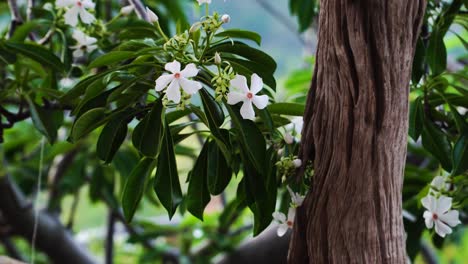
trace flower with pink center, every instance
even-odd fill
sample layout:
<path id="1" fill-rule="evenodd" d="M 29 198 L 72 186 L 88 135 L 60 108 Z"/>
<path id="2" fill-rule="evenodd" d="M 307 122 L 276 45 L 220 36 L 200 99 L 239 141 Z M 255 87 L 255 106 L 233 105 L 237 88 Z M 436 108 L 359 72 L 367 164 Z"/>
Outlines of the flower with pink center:
<path id="1" fill-rule="evenodd" d="M 156 84 L 155 88 L 158 92 L 163 90 L 167 87 L 166 91 L 167 99 L 175 103 L 179 103 L 181 99 L 181 93 L 180 88 L 182 88 L 186 94 L 192 95 L 202 88 L 202 84 L 196 81 L 190 80 L 187 78 L 195 77 L 199 71 L 193 63 L 188 64 L 182 71 L 181 69 L 181 65 L 178 61 L 174 60 L 174 61 L 166 64 L 165 69 L 171 74 L 163 74 L 156 80 Z"/>
<path id="2" fill-rule="evenodd" d="M 289 230 L 287 229 L 292 229 L 293 227 L 296 210 L 295 208 L 291 207 L 290 209 L 289 207 L 287 218 L 286 215 L 280 212 L 275 212 L 272 214 L 273 218 L 279 225 L 277 231 L 277 235 L 281 237 L 282 236 Z"/>
<path id="3" fill-rule="evenodd" d="M 95 19 L 94 15 L 91 14 L 87 9 L 94 10 L 95 4 L 90 0 L 56 0 L 56 6 L 60 8 L 68 8 L 64 16 L 65 23 L 73 27 L 75 27 L 78 23 L 78 15 L 81 20 L 84 24 L 91 24 Z"/>
<path id="4" fill-rule="evenodd" d="M 422 204 L 427 210 L 424 212 L 423 216 L 425 219 L 426 228 L 431 229 L 435 226 L 435 231 L 439 236 L 444 237 L 448 234 L 452 233 L 451 227 L 455 227 L 457 225 L 461 223 L 459 219 L 459 212 L 455 210 L 450 210 L 452 203 L 452 198 L 444 196 L 443 195 L 437 198 L 429 194 L 429 195 L 420 200 Z"/>
<path id="5" fill-rule="evenodd" d="M 234 79 L 230 83 L 231 87 L 231 91 L 227 94 L 228 100 L 228 104 L 234 105 L 242 101 L 242 105 L 240 111 L 241 115 L 244 119 L 248 119 L 253 120 L 255 117 L 255 112 L 253 106 L 254 105 L 259 109 L 263 109 L 267 106 L 268 102 L 268 95 L 256 95 L 263 89 L 263 81 L 257 74 L 253 74 L 251 78 L 251 85 L 250 90 L 247 84 L 247 80 L 245 76 L 240 75 L 236 75 Z"/>

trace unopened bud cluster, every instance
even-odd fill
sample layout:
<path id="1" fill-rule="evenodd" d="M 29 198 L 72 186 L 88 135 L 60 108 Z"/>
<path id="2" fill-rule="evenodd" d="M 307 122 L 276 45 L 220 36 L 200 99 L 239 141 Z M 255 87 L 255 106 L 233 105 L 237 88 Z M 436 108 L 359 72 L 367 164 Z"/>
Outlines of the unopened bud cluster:
<path id="1" fill-rule="evenodd" d="M 185 51 L 186 48 L 189 43 L 189 36 L 188 32 L 184 32 L 184 33 L 177 35 L 176 35 L 168 40 L 164 45 L 163 47 L 166 51 L 169 49 L 175 50 L 176 51 L 181 52 Z"/>
<path id="2" fill-rule="evenodd" d="M 233 69 L 233 68 L 229 65 L 224 68 L 224 69 L 220 67 L 218 74 L 213 77 L 211 81 L 212 84 L 215 89 L 215 97 L 218 102 L 222 101 L 223 97 L 227 99 L 227 94 L 229 91 L 230 81 L 235 78 L 235 73 Z"/>
<path id="3" fill-rule="evenodd" d="M 287 157 L 282 157 L 281 160 L 276 163 L 277 168 L 279 175 L 281 175 L 284 182 L 288 177 L 294 176 L 296 169 L 302 166 L 302 161 L 295 156 L 291 156 Z"/>

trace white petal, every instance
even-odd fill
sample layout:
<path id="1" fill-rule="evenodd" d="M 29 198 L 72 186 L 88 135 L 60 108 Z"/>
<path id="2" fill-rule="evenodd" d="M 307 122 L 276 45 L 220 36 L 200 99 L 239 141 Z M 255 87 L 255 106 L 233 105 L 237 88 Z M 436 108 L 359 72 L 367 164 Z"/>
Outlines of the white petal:
<path id="1" fill-rule="evenodd" d="M 251 77 L 251 85 L 250 90 L 253 94 L 257 94 L 258 92 L 262 90 L 263 86 L 263 82 L 261 77 L 254 73 Z"/>
<path id="2" fill-rule="evenodd" d="M 147 18 L 149 22 L 154 23 L 158 21 L 159 19 L 157 15 L 150 9 L 147 6 L 146 8 L 146 12 Z"/>
<path id="3" fill-rule="evenodd" d="M 85 44 L 86 38 L 86 34 L 81 31 L 82 30 L 75 29 L 73 32 L 72 37 L 80 44 Z"/>
<path id="4" fill-rule="evenodd" d="M 461 223 L 461 222 L 459 219 L 459 212 L 456 210 L 451 210 L 446 213 L 441 215 L 439 215 L 439 219 L 450 226 L 454 227 L 455 226 Z"/>
<path id="5" fill-rule="evenodd" d="M 267 106 L 268 102 L 268 96 L 266 95 L 262 95 L 260 96 L 254 95 L 252 99 L 253 104 L 259 109 L 263 109 Z"/>
<path id="6" fill-rule="evenodd" d="M 429 194 L 428 195 L 421 199 L 421 202 L 424 207 L 429 211 L 431 212 L 435 212 L 436 206 L 436 198 Z"/>
<path id="7" fill-rule="evenodd" d="M 284 236 L 288 230 L 288 226 L 285 224 L 281 224 L 280 226 L 279 224 L 277 231 L 277 235 L 280 237 Z"/>
<path id="8" fill-rule="evenodd" d="M 444 196 L 442 196 L 438 198 L 436 203 L 436 207 L 434 211 L 439 215 L 441 215 L 448 211 L 451 207 L 452 203 L 452 198 Z"/>
<path id="9" fill-rule="evenodd" d="M 56 0 L 55 5 L 60 8 L 62 7 L 66 7 L 72 5 L 76 4 L 75 3 L 75 0 Z"/>
<path id="10" fill-rule="evenodd" d="M 304 121 L 303 123 L 303 117 L 296 117 L 292 119 L 291 122 L 293 124 L 295 131 L 297 134 L 301 134 Z"/>
<path id="11" fill-rule="evenodd" d="M 161 75 L 155 82 L 156 84 L 155 88 L 158 92 L 162 90 L 168 86 L 168 85 L 174 78 L 172 74 L 163 74 L 165 75 Z"/>
<path id="12" fill-rule="evenodd" d="M 285 223 L 287 219 L 286 218 L 285 214 L 284 214 L 280 212 L 274 212 L 272 215 L 274 219 L 275 220 L 279 222 L 280 223 Z"/>
<path id="13" fill-rule="evenodd" d="M 166 91 L 167 98 L 175 103 L 179 103 L 181 98 L 180 86 L 178 81 L 175 79 L 173 79 L 170 84 Z"/>
<path id="14" fill-rule="evenodd" d="M 243 94 L 238 92 L 232 91 L 234 92 L 229 92 L 227 95 L 228 100 L 228 104 L 233 105 L 234 105 L 242 101 L 246 100 L 246 96 Z"/>
<path id="15" fill-rule="evenodd" d="M 194 63 L 190 63 L 180 72 L 181 76 L 186 78 L 193 77 L 197 75 L 199 71 Z"/>
<path id="16" fill-rule="evenodd" d="M 180 85 L 184 91 L 188 94 L 192 95 L 202 88 L 202 84 L 199 82 L 191 80 L 185 79 L 187 78 L 180 77 L 179 81 Z"/>
<path id="17" fill-rule="evenodd" d="M 83 44 L 90 45 L 95 44 L 97 41 L 97 39 L 93 37 L 86 36 L 85 41 L 85 43 Z"/>
<path id="18" fill-rule="evenodd" d="M 90 0 L 82 0 L 82 6 L 85 8 L 89 9 L 93 9 L 95 8 L 95 4 Z"/>
<path id="19" fill-rule="evenodd" d="M 432 180 L 431 185 L 432 187 L 437 189 L 438 190 L 443 190 L 445 187 L 445 181 L 446 181 L 445 177 L 439 176 L 437 176 Z"/>
<path id="20" fill-rule="evenodd" d="M 423 215 L 423 216 L 425 219 L 425 223 L 427 228 L 429 229 L 433 228 L 434 223 L 433 218 L 433 214 L 431 212 L 427 211 L 425 211 Z"/>
<path id="21" fill-rule="evenodd" d="M 80 15 L 81 21 L 85 24 L 91 24 L 95 19 L 94 15 L 93 15 L 87 11 L 83 8 L 81 8 L 79 13 Z"/>
<path id="22" fill-rule="evenodd" d="M 73 27 L 75 27 L 78 23 L 78 15 L 80 8 L 75 6 L 66 11 L 66 12 L 64 16 L 65 23 Z"/>
<path id="23" fill-rule="evenodd" d="M 254 120 L 255 116 L 255 113 L 253 107 L 252 102 L 248 100 L 245 100 L 240 110 L 240 113 L 243 118 L 246 119 Z"/>
<path id="24" fill-rule="evenodd" d="M 181 66 L 179 62 L 175 60 L 173 62 L 167 63 L 166 62 L 165 69 L 168 71 L 172 73 L 178 73 L 180 72 L 180 68 Z"/>
<path id="25" fill-rule="evenodd" d="M 236 75 L 234 79 L 230 81 L 230 85 L 235 88 L 240 90 L 245 93 L 248 93 L 249 91 L 247 84 L 247 80 L 245 76 L 240 75 Z"/>
<path id="26" fill-rule="evenodd" d="M 84 54 L 84 52 L 79 48 L 73 51 L 73 57 L 77 58 L 83 56 Z"/>
<path id="27" fill-rule="evenodd" d="M 435 230 L 438 235 L 442 237 L 445 237 L 446 234 L 448 234 L 452 233 L 452 229 L 448 226 L 440 221 L 436 220 L 435 223 Z"/>
<path id="28" fill-rule="evenodd" d="M 290 221 L 294 222 L 295 215 L 296 213 L 296 208 L 294 208 L 290 207 L 288 211 L 288 221 Z"/>

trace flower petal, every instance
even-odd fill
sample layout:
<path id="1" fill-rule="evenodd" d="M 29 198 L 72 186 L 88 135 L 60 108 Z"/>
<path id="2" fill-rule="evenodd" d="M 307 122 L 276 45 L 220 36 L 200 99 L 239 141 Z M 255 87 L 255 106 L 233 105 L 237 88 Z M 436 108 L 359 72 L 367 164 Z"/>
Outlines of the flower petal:
<path id="1" fill-rule="evenodd" d="M 441 215 L 439 215 L 439 219 L 443 222 L 453 227 L 461 223 L 461 222 L 459 219 L 459 212 L 456 210 L 451 210 L 446 213 Z"/>
<path id="2" fill-rule="evenodd" d="M 165 69 L 168 71 L 172 73 L 178 73 L 180 72 L 180 68 L 181 66 L 179 62 L 175 60 L 173 62 L 167 63 L 166 62 Z"/>
<path id="3" fill-rule="evenodd" d="M 67 10 L 64 16 L 65 24 L 67 24 L 73 27 L 75 27 L 78 23 L 78 19 L 79 7 L 73 6 L 73 7 Z"/>
<path id="4" fill-rule="evenodd" d="M 181 98 L 180 86 L 178 81 L 175 79 L 173 79 L 168 87 L 166 91 L 167 99 L 172 101 L 175 103 L 179 103 Z"/>
<path id="5" fill-rule="evenodd" d="M 190 63 L 180 72 L 181 76 L 186 78 L 193 77 L 197 75 L 199 71 L 194 63 Z"/>
<path id="6" fill-rule="evenodd" d="M 91 45 L 87 46 L 87 52 L 90 53 L 95 50 L 96 50 L 98 46 L 96 45 Z"/>
<path id="7" fill-rule="evenodd" d="M 188 94 L 192 95 L 202 88 L 202 84 L 200 82 L 186 79 L 186 78 L 181 77 L 179 80 L 180 85 L 184 91 Z"/>
<path id="8" fill-rule="evenodd" d="M 436 206 L 436 198 L 429 194 L 428 195 L 421 199 L 421 202 L 424 207 L 429 211 L 431 212 L 435 212 Z"/>
<path id="9" fill-rule="evenodd" d="M 445 213 L 451 208 L 452 202 L 452 198 L 444 196 L 442 196 L 438 198 L 436 202 L 436 207 L 434 211 L 435 212 L 439 215 L 441 215 Z"/>
<path id="10" fill-rule="evenodd" d="M 167 87 L 168 85 L 174 78 L 172 74 L 163 74 L 165 75 L 161 75 L 155 82 L 156 85 L 155 86 L 156 91 L 160 91 Z"/>
<path id="11" fill-rule="evenodd" d="M 262 90 L 263 86 L 263 82 L 262 78 L 258 76 L 258 75 L 254 73 L 251 77 L 251 85 L 250 90 L 253 94 L 257 94 L 258 92 Z"/>
<path id="12" fill-rule="evenodd" d="M 73 55 L 74 58 L 77 58 L 83 56 L 84 54 L 83 49 L 82 51 L 79 47 L 78 49 L 74 50 L 72 55 Z"/>
<path id="13" fill-rule="evenodd" d="M 247 84 L 247 80 L 245 76 L 240 75 L 236 75 L 234 79 L 230 81 L 230 85 L 234 88 L 238 89 L 245 93 L 248 93 L 249 91 Z"/>
<path id="14" fill-rule="evenodd" d="M 85 39 L 85 44 L 87 45 L 91 45 L 96 43 L 97 41 L 97 39 L 93 37 L 86 36 Z"/>
<path id="15" fill-rule="evenodd" d="M 74 39 L 80 44 L 78 45 L 85 44 L 86 40 L 86 34 L 80 30 L 76 29 L 75 28 L 72 35 L 73 39 Z"/>
<path id="16" fill-rule="evenodd" d="M 423 215 L 423 216 L 425 219 L 425 223 L 427 228 L 429 229 L 433 228 L 434 222 L 432 216 L 433 214 L 431 212 L 427 211 L 425 211 Z"/>
<path id="17" fill-rule="evenodd" d="M 274 212 L 272 215 L 274 219 L 275 220 L 279 222 L 280 223 L 284 223 L 286 222 L 286 218 L 285 214 L 284 214 L 280 212 Z"/>
<path id="18" fill-rule="evenodd" d="M 65 7 L 72 5 L 75 3 L 75 0 L 56 0 L 55 4 L 58 8 Z"/>
<path id="19" fill-rule="evenodd" d="M 268 97 L 267 95 L 263 95 L 259 96 L 254 95 L 252 99 L 253 104 L 259 109 L 263 109 L 267 106 L 268 102 Z"/>
<path id="20" fill-rule="evenodd" d="M 233 105 L 234 105 L 242 101 L 246 100 L 246 96 L 243 94 L 238 92 L 232 91 L 234 92 L 229 92 L 227 95 L 228 100 L 228 104 Z"/>
<path id="21" fill-rule="evenodd" d="M 243 118 L 246 119 L 254 120 L 255 116 L 255 112 L 253 108 L 252 102 L 248 100 L 245 100 L 240 110 L 240 113 Z"/>
<path id="22" fill-rule="evenodd" d="M 284 236 L 288 230 L 288 226 L 285 224 L 281 224 L 280 226 L 279 224 L 277 231 L 277 235 L 280 237 Z"/>
<path id="23" fill-rule="evenodd" d="M 83 8 L 81 8 L 79 12 L 81 20 L 84 24 L 91 24 L 95 19 L 94 15 L 93 15 L 87 11 Z"/>
<path id="24" fill-rule="evenodd" d="M 89 9 L 93 9 L 95 8 L 95 4 L 90 0 L 82 0 L 82 6 L 85 8 Z"/>
<path id="25" fill-rule="evenodd" d="M 435 230 L 438 235 L 442 237 L 445 237 L 446 234 L 448 234 L 452 233 L 452 229 L 450 227 L 438 220 L 436 220 L 435 223 Z"/>

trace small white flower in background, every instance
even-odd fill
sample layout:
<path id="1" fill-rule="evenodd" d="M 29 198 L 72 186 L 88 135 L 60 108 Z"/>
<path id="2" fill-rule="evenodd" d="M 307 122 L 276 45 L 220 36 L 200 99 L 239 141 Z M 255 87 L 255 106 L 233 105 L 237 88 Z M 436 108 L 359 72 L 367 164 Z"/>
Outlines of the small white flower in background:
<path id="1" fill-rule="evenodd" d="M 295 117 L 291 119 L 291 123 L 285 126 L 285 129 L 288 131 L 295 131 L 296 135 L 300 135 L 302 131 L 303 125 L 303 117 Z"/>
<path id="2" fill-rule="evenodd" d="M 181 94 L 180 87 L 188 94 L 192 95 L 202 88 L 202 84 L 196 81 L 190 80 L 186 78 L 195 77 L 199 71 L 193 63 L 189 64 L 181 71 L 181 66 L 178 61 L 174 60 L 174 61 L 166 64 L 164 68 L 172 74 L 163 74 L 156 80 L 156 84 L 155 88 L 158 92 L 162 90 L 167 87 L 166 93 L 167 99 L 179 104 L 181 98 Z"/>
<path id="3" fill-rule="evenodd" d="M 277 231 L 277 235 L 281 237 L 282 236 L 286 233 L 288 229 L 292 229 L 294 221 L 296 210 L 295 208 L 289 208 L 288 212 L 288 216 L 286 218 L 286 215 L 280 212 L 274 212 L 272 215 L 275 221 L 277 221 L 279 224 Z"/>
<path id="4" fill-rule="evenodd" d="M 294 143 L 294 138 L 290 133 L 286 132 L 284 135 L 284 139 L 286 143 L 287 144 L 289 145 Z"/>
<path id="5" fill-rule="evenodd" d="M 221 20 L 224 24 L 229 23 L 231 19 L 229 15 L 228 14 L 224 14 L 223 16 L 222 14 Z"/>
<path id="6" fill-rule="evenodd" d="M 43 5 L 43 9 L 50 11 L 52 11 L 54 9 L 52 4 L 50 3 L 46 3 Z"/>
<path id="7" fill-rule="evenodd" d="M 303 196 L 298 193 L 293 192 L 291 188 L 288 186 L 287 185 L 287 189 L 291 197 L 291 201 L 294 208 L 301 206 L 303 202 L 305 197 Z"/>
<path id="8" fill-rule="evenodd" d="M 214 63 L 218 65 L 222 63 L 222 60 L 220 54 L 217 52 L 215 52 L 214 59 Z"/>
<path id="9" fill-rule="evenodd" d="M 125 16 L 126 16 L 130 15 L 133 11 L 134 10 L 134 6 L 132 5 L 128 5 L 123 7 L 122 7 L 120 11 L 121 14 Z"/>
<path id="10" fill-rule="evenodd" d="M 302 166 L 302 161 L 299 159 L 295 159 L 294 158 L 293 163 L 296 169 L 297 168 L 298 168 Z"/>
<path id="11" fill-rule="evenodd" d="M 94 15 L 87 11 L 87 9 L 94 10 L 95 4 L 90 0 L 56 0 L 56 6 L 60 8 L 68 7 L 68 9 L 64 15 L 65 23 L 73 27 L 75 27 L 78 23 L 78 15 L 82 22 L 86 24 L 91 24 L 95 19 Z"/>
<path id="12" fill-rule="evenodd" d="M 431 183 L 431 187 L 439 191 L 446 191 L 449 189 L 450 185 L 447 181 L 447 177 L 442 176 L 438 176 L 434 178 Z"/>
<path id="13" fill-rule="evenodd" d="M 268 102 L 268 95 L 263 95 L 257 96 L 256 94 L 262 90 L 263 86 L 263 81 L 257 74 L 253 74 L 251 78 L 251 89 L 247 86 L 247 82 L 246 77 L 241 75 L 237 75 L 234 79 L 230 81 L 231 88 L 234 88 L 227 94 L 228 100 L 228 104 L 234 105 L 240 102 L 243 102 L 242 106 L 240 110 L 241 115 L 244 119 L 248 119 L 253 120 L 255 117 L 255 112 L 252 105 L 254 105 L 259 109 L 263 109 L 267 106 Z"/>
<path id="14" fill-rule="evenodd" d="M 64 77 L 66 78 L 62 78 L 59 82 L 60 86 L 64 88 L 71 88 L 76 82 L 77 81 L 73 79 L 68 77 Z"/>
<path id="15" fill-rule="evenodd" d="M 149 22 L 153 23 L 158 22 L 159 18 L 152 10 L 147 7 L 146 8 L 146 14 Z"/>
<path id="16" fill-rule="evenodd" d="M 201 5 L 206 3 L 207 4 L 211 4 L 212 0 L 197 0 L 198 4 Z"/>
<path id="17" fill-rule="evenodd" d="M 431 195 L 429 195 L 421 199 L 421 203 L 427 210 L 424 212 L 423 216 L 425 219 L 426 228 L 431 229 L 435 226 L 435 231 L 439 236 L 444 237 L 448 234 L 452 233 L 452 229 L 449 227 L 454 227 L 461 223 L 459 219 L 459 215 L 458 211 L 454 210 L 450 210 L 452 203 L 452 198 L 441 196 L 437 198 Z"/>
<path id="18" fill-rule="evenodd" d="M 189 33 L 193 33 L 199 30 L 202 25 L 202 23 L 201 22 L 197 22 L 195 23 L 190 27 L 189 32 Z"/>
<path id="19" fill-rule="evenodd" d="M 86 53 L 89 53 L 97 49 L 97 44 L 96 46 L 97 39 L 92 37 L 87 36 L 86 34 L 79 30 L 74 29 L 72 37 L 77 41 L 77 44 L 73 46 L 70 47 L 75 50 L 73 52 L 73 57 L 77 58 L 82 56 Z"/>

